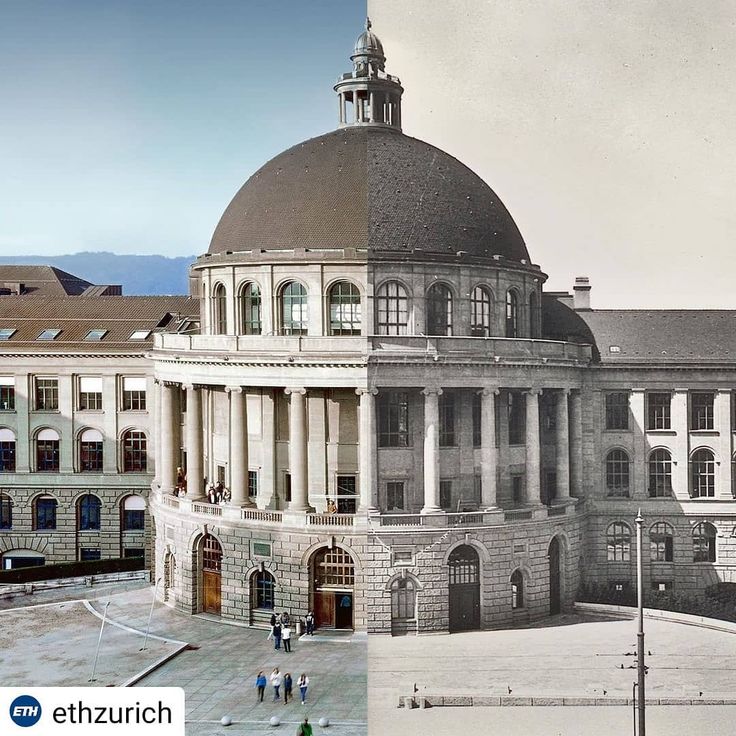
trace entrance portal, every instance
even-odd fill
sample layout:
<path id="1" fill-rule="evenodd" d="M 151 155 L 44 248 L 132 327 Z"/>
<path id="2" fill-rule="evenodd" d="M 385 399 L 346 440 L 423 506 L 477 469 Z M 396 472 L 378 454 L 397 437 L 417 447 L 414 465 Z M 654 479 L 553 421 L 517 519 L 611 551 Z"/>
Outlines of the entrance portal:
<path id="1" fill-rule="evenodd" d="M 311 564 L 315 621 L 317 627 L 347 629 L 353 629 L 354 575 L 354 563 L 349 553 L 343 549 L 335 547 L 331 549 L 326 548 L 316 551 Z"/>
<path id="2" fill-rule="evenodd" d="M 474 548 L 468 545 L 461 545 L 452 551 L 448 561 L 449 569 L 449 632 L 454 632 L 480 629 L 480 564 L 478 554 Z"/>
<path id="3" fill-rule="evenodd" d="M 548 552 L 549 562 L 549 577 L 550 599 L 550 615 L 555 615 L 560 613 L 561 609 L 561 584 L 560 561 L 560 545 L 557 537 L 553 537 L 550 543 Z"/>
<path id="4" fill-rule="evenodd" d="M 202 606 L 204 612 L 220 615 L 221 611 L 221 571 L 222 549 L 217 539 L 213 536 L 208 534 L 202 540 L 202 579 L 203 593 Z"/>

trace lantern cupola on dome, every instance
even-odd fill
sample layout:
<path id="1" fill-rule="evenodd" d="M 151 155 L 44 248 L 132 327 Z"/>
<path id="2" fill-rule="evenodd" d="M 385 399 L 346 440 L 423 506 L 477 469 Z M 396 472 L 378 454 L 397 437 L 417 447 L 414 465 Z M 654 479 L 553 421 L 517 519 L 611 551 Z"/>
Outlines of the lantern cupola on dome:
<path id="1" fill-rule="evenodd" d="M 401 98 L 403 91 L 399 79 L 385 72 L 385 57 L 381 41 L 372 30 L 371 20 L 367 18 L 365 28 L 357 39 L 351 59 L 354 71 L 343 74 L 334 87 L 339 99 L 339 126 L 381 126 L 401 130 Z"/>

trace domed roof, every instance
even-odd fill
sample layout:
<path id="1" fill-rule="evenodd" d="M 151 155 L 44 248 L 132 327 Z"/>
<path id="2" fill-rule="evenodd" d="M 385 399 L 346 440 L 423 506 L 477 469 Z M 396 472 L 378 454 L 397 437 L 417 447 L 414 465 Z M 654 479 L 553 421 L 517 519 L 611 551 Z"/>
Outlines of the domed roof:
<path id="1" fill-rule="evenodd" d="M 249 250 L 334 249 L 367 249 L 369 258 L 403 258 L 420 260 L 428 256 L 458 257 L 489 259 L 496 255 L 518 262 L 529 259 L 525 243 L 513 219 L 497 195 L 478 176 L 452 156 L 428 144 L 386 127 L 357 126 L 340 129 L 299 144 L 270 160 L 248 180 L 231 201 L 214 232 L 209 251 L 210 255 Z"/>
<path id="2" fill-rule="evenodd" d="M 384 56 L 384 52 L 382 44 L 380 40 L 375 33 L 368 29 L 362 32 L 356 41 L 354 49 L 354 55 L 362 55 L 367 54 L 379 56 Z"/>

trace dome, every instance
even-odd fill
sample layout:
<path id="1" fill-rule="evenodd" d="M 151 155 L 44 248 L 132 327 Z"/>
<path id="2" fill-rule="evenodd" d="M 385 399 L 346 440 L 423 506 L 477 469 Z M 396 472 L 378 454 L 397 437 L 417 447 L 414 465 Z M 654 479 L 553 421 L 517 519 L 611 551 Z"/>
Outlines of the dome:
<path id="1" fill-rule="evenodd" d="M 424 260 L 429 257 L 490 259 L 495 255 L 518 262 L 530 259 L 521 234 L 499 197 L 473 172 L 449 154 L 389 127 L 347 127 L 309 140 L 278 155 L 256 172 L 232 199 L 215 230 L 209 250 L 211 255 L 250 250 L 337 249 L 367 249 L 368 258 L 397 258 Z"/>
<path id="2" fill-rule="evenodd" d="M 361 33 L 355 43 L 354 52 L 355 55 L 365 55 L 384 56 L 384 50 L 381 42 L 375 33 L 368 29 Z"/>

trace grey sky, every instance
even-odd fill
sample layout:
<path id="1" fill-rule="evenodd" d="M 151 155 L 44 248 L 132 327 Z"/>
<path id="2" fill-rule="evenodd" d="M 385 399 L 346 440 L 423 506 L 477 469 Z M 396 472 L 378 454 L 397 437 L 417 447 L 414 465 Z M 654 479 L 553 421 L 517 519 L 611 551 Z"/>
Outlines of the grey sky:
<path id="1" fill-rule="evenodd" d="M 674 1 L 596 2 L 585 0 L 508 1 L 460 0 L 369 0 L 369 12 L 387 53 L 387 70 L 400 76 L 405 87 L 404 131 L 452 153 L 480 174 L 501 196 L 525 236 L 532 257 L 550 276 L 547 289 L 569 289 L 576 274 L 592 277 L 594 307 L 736 307 L 730 283 L 735 273 L 736 199 L 736 98 L 731 87 L 736 76 L 736 5 L 723 0 L 700 3 Z"/>

